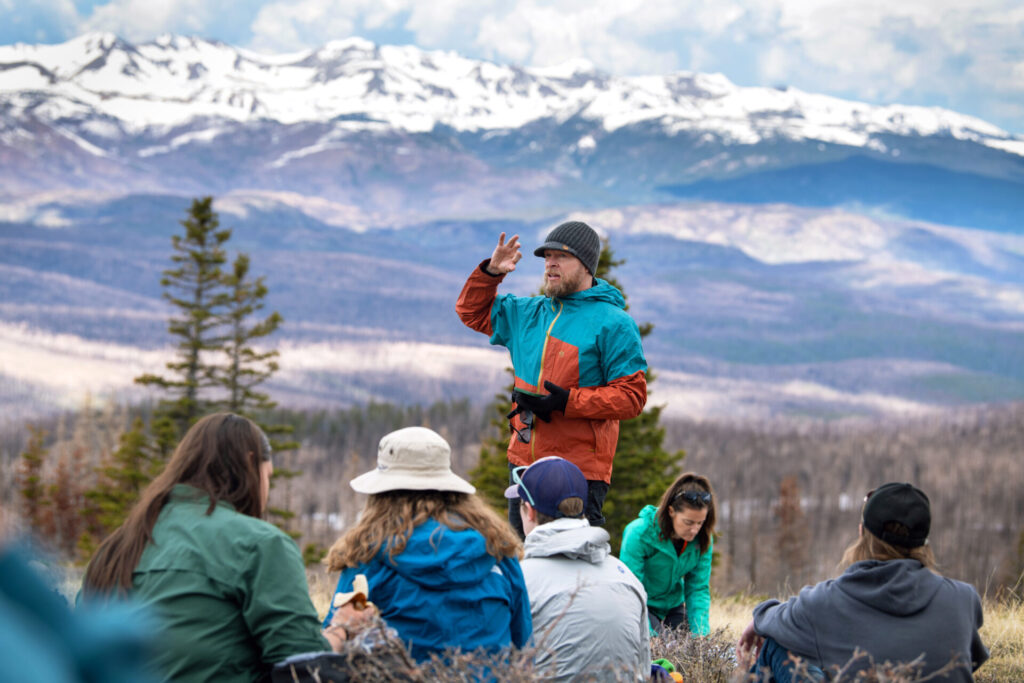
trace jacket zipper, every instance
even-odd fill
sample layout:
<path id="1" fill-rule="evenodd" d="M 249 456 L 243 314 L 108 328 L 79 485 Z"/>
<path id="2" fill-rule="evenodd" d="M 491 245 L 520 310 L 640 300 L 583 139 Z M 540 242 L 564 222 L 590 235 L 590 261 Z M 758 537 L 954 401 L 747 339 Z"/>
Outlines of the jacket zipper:
<path id="1" fill-rule="evenodd" d="M 538 393 L 543 385 L 544 360 L 546 356 L 546 348 L 551 335 L 551 332 L 562 312 L 564 305 L 562 301 L 558 298 L 558 311 L 549 326 L 547 330 L 542 350 L 542 354 L 540 362 L 540 369 L 537 382 Z M 530 441 L 530 463 L 534 462 L 535 454 L 536 436 L 537 428 L 539 425 L 535 416 L 534 433 L 534 437 Z M 554 302 L 552 302 L 552 308 L 554 308 Z"/>

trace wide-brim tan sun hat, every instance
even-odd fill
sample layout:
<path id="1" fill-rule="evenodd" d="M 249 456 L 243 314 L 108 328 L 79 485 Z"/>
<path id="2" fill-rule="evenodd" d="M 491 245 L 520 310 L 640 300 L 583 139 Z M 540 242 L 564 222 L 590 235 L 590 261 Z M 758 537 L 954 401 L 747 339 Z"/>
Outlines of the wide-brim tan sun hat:
<path id="1" fill-rule="evenodd" d="M 373 494 L 396 490 L 430 490 L 475 493 L 475 487 L 451 471 L 451 449 L 446 440 L 434 431 L 424 427 L 408 427 L 386 434 L 379 443 L 376 469 L 358 476 L 349 483 L 358 493 Z"/>

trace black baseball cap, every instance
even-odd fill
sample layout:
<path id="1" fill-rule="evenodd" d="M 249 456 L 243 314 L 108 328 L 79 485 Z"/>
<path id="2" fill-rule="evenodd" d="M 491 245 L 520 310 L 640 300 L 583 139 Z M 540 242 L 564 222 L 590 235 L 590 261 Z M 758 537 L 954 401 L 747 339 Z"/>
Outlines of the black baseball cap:
<path id="1" fill-rule="evenodd" d="M 926 544 L 930 531 L 931 516 L 930 511 L 930 501 L 925 493 L 910 483 L 893 483 L 884 484 L 868 494 L 863 511 L 863 526 L 873 534 L 885 542 L 907 548 L 915 548 Z M 885 525 L 891 522 L 896 522 L 909 529 L 909 535 L 895 534 L 886 530 Z"/>

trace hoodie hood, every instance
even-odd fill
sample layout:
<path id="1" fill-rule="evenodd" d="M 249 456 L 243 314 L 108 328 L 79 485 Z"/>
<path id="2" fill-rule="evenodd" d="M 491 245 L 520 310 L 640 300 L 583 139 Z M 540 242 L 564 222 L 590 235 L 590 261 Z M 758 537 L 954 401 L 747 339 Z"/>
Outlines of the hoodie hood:
<path id="1" fill-rule="evenodd" d="M 603 528 L 591 527 L 586 519 L 561 518 L 535 528 L 525 539 L 525 558 L 547 557 L 561 555 L 573 560 L 584 560 L 592 564 L 599 564 L 610 554 L 609 535 Z"/>
<path id="2" fill-rule="evenodd" d="M 476 586 L 492 571 L 496 570 L 498 562 L 494 557 L 488 554 L 484 537 L 474 529 L 453 530 L 433 519 L 430 519 L 414 529 L 404 550 L 389 560 L 386 547 L 382 547 L 379 557 L 381 561 L 395 568 L 397 572 L 409 581 L 434 590 L 449 590 Z"/>
<path id="3" fill-rule="evenodd" d="M 614 305 L 621 309 L 625 309 L 625 299 L 620 291 L 605 280 L 600 278 L 594 278 L 595 285 L 580 292 L 573 293 L 561 298 L 561 300 L 567 303 L 573 302 L 594 301 L 600 301 Z"/>
<path id="4" fill-rule="evenodd" d="M 942 578 L 929 570 L 916 560 L 905 559 L 887 561 L 871 560 L 854 563 L 836 580 L 836 587 L 851 598 L 882 612 L 898 616 L 905 616 L 917 613 L 929 605 L 942 584 Z"/>
<path id="5" fill-rule="evenodd" d="M 653 505 L 646 505 L 641 510 L 638 516 L 644 522 L 643 530 L 645 536 L 655 542 L 659 540 L 660 536 L 660 527 L 657 517 L 658 507 Z"/>

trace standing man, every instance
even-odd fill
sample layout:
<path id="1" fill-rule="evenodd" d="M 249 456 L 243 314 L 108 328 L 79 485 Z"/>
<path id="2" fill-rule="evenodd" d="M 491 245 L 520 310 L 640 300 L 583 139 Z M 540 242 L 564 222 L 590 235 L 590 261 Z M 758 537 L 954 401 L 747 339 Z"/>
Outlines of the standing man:
<path id="1" fill-rule="evenodd" d="M 522 508 L 521 516 L 527 533 L 521 565 L 530 602 L 538 671 L 547 681 L 589 680 L 648 680 L 651 666 L 646 592 L 640 582 L 623 562 L 611 555 L 607 530 L 591 527 L 583 517 L 584 497 L 587 493 L 587 482 L 577 466 L 553 455 L 512 471 L 515 482 L 504 495 Z"/>
<path id="2" fill-rule="evenodd" d="M 497 295 L 498 285 L 522 257 L 517 234 L 506 242 L 502 232 L 491 257 L 472 272 L 458 299 L 455 310 L 466 326 L 490 336 L 490 344 L 506 346 L 510 352 L 515 376 L 508 457 L 511 467 L 531 464 L 541 456 L 558 455 L 577 465 L 589 482 L 584 512 L 591 525 L 600 526 L 605 520 L 601 511 L 608 491 L 621 420 L 639 416 L 646 402 L 646 363 L 637 325 L 625 310 L 625 301 L 620 291 L 595 275 L 600 252 L 600 238 L 588 224 L 572 220 L 555 227 L 534 254 L 545 259 L 544 296 L 520 297 L 511 294 Z M 509 504 L 509 522 L 523 536 L 518 504 Z"/>

